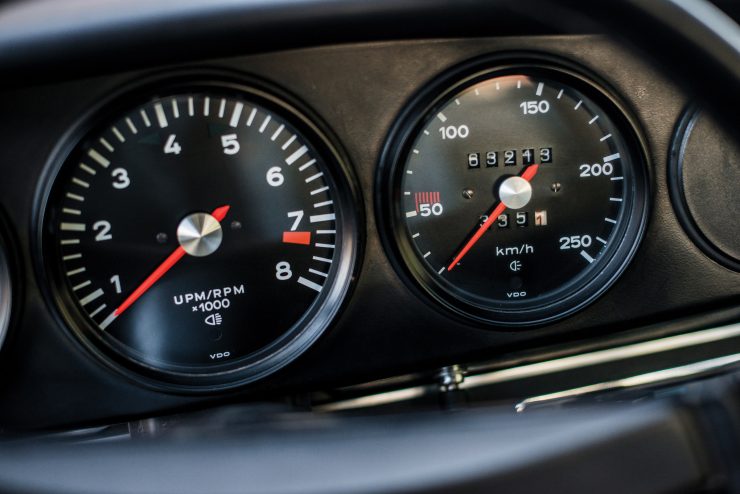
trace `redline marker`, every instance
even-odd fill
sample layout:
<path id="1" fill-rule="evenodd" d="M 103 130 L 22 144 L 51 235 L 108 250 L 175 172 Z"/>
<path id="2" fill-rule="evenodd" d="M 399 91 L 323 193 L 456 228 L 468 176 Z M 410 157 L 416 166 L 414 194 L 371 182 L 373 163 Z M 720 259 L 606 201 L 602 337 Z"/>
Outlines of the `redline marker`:
<path id="1" fill-rule="evenodd" d="M 310 245 L 311 241 L 311 232 L 305 231 L 287 231 L 283 233 L 283 237 L 282 239 L 283 243 L 297 244 L 304 245 Z"/>

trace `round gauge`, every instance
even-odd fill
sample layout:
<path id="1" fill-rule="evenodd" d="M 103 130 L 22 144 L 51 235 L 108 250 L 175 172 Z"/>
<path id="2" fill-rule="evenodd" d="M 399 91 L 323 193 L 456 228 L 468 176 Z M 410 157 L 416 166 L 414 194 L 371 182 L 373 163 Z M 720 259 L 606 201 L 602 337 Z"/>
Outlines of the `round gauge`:
<path id="1" fill-rule="evenodd" d="M 337 312 L 350 282 L 358 242 L 354 194 L 341 154 L 315 123 L 281 98 L 256 87 L 198 82 L 173 84 L 153 96 L 132 97 L 73 144 L 51 185 L 43 221 L 43 245 L 48 271 L 52 274 L 57 301 L 72 328 L 93 351 L 155 380 L 183 387 L 224 387 L 257 379 L 283 366 L 298 355 L 324 331 Z"/>
<path id="2" fill-rule="evenodd" d="M 570 314 L 602 293 L 620 274 L 636 248 L 645 221 L 647 184 L 643 150 L 634 128 L 617 102 L 598 86 L 572 70 L 539 63 L 491 66 L 491 59 L 454 70 L 413 101 L 392 132 L 381 163 L 380 200 L 392 234 L 391 249 L 402 268 L 432 299 L 457 313 L 481 322 L 516 325 L 542 323 Z"/>
<path id="3" fill-rule="evenodd" d="M 740 272 L 740 244 L 737 239 L 740 234 L 740 202 L 737 191 L 740 180 L 740 169 L 735 159 L 740 151 L 740 142 L 734 137 L 708 113 L 693 107 L 686 110 L 677 128 L 672 147 L 668 171 L 668 180 L 672 201 L 679 220 L 687 233 L 706 255 L 727 268 Z"/>

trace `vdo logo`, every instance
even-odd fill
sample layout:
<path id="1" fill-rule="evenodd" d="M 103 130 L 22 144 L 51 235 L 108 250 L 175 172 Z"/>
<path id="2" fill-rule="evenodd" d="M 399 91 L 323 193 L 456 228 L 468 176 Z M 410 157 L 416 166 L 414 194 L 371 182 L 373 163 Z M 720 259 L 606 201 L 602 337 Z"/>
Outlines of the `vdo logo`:
<path id="1" fill-rule="evenodd" d="M 211 360 L 215 360 L 222 359 L 230 357 L 230 352 L 226 351 L 227 352 L 222 352 L 211 354 L 209 355 Z"/>

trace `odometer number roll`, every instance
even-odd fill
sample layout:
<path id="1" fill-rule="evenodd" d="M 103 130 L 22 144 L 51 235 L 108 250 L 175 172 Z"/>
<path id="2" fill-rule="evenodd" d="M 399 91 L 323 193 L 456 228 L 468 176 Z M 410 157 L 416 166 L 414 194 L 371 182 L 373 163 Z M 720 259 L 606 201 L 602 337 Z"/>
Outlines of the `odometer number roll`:
<path id="1" fill-rule="evenodd" d="M 635 125 L 613 94 L 569 65 L 536 59 L 529 63 L 510 64 L 498 57 L 468 63 L 441 76 L 411 102 L 392 130 L 381 160 L 379 183 L 380 215 L 386 226 L 388 250 L 405 277 L 433 301 L 456 314 L 485 324 L 526 325 L 545 323 L 567 315 L 593 301 L 616 280 L 635 251 L 645 224 L 648 186 L 644 148 Z"/>
<path id="2" fill-rule="evenodd" d="M 344 157 L 325 130 L 286 96 L 261 83 L 248 84 L 194 81 L 140 89 L 107 105 L 61 158 L 47 195 L 42 234 L 43 253 L 54 296 L 67 323 L 86 346 L 109 363 L 154 384 L 187 389 L 218 389 L 244 383 L 268 375 L 300 355 L 329 326 L 348 290 L 357 251 L 357 235 L 355 191 Z"/>

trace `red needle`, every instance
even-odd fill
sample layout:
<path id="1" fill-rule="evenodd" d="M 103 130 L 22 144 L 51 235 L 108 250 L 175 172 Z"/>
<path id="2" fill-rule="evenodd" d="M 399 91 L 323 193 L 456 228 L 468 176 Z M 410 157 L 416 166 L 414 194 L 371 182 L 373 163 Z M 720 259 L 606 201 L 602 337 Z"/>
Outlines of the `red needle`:
<path id="1" fill-rule="evenodd" d="M 181 260 L 186 253 L 182 246 L 178 246 L 167 258 L 164 262 L 155 269 L 126 299 L 114 312 L 115 317 L 119 316 L 132 305 L 161 278 L 166 273 L 176 264 Z M 231 207 L 227 205 L 215 209 L 211 214 L 217 221 L 222 222 Z"/>
<path id="2" fill-rule="evenodd" d="M 448 272 L 452 270 L 476 243 L 480 238 L 490 227 L 505 210 L 507 205 L 500 201 L 489 215 L 487 220 L 480 226 L 478 230 L 470 239 L 452 261 L 447 268 Z M 526 168 L 521 177 L 529 183 L 537 173 L 539 165 L 537 164 L 533 164 Z"/>

